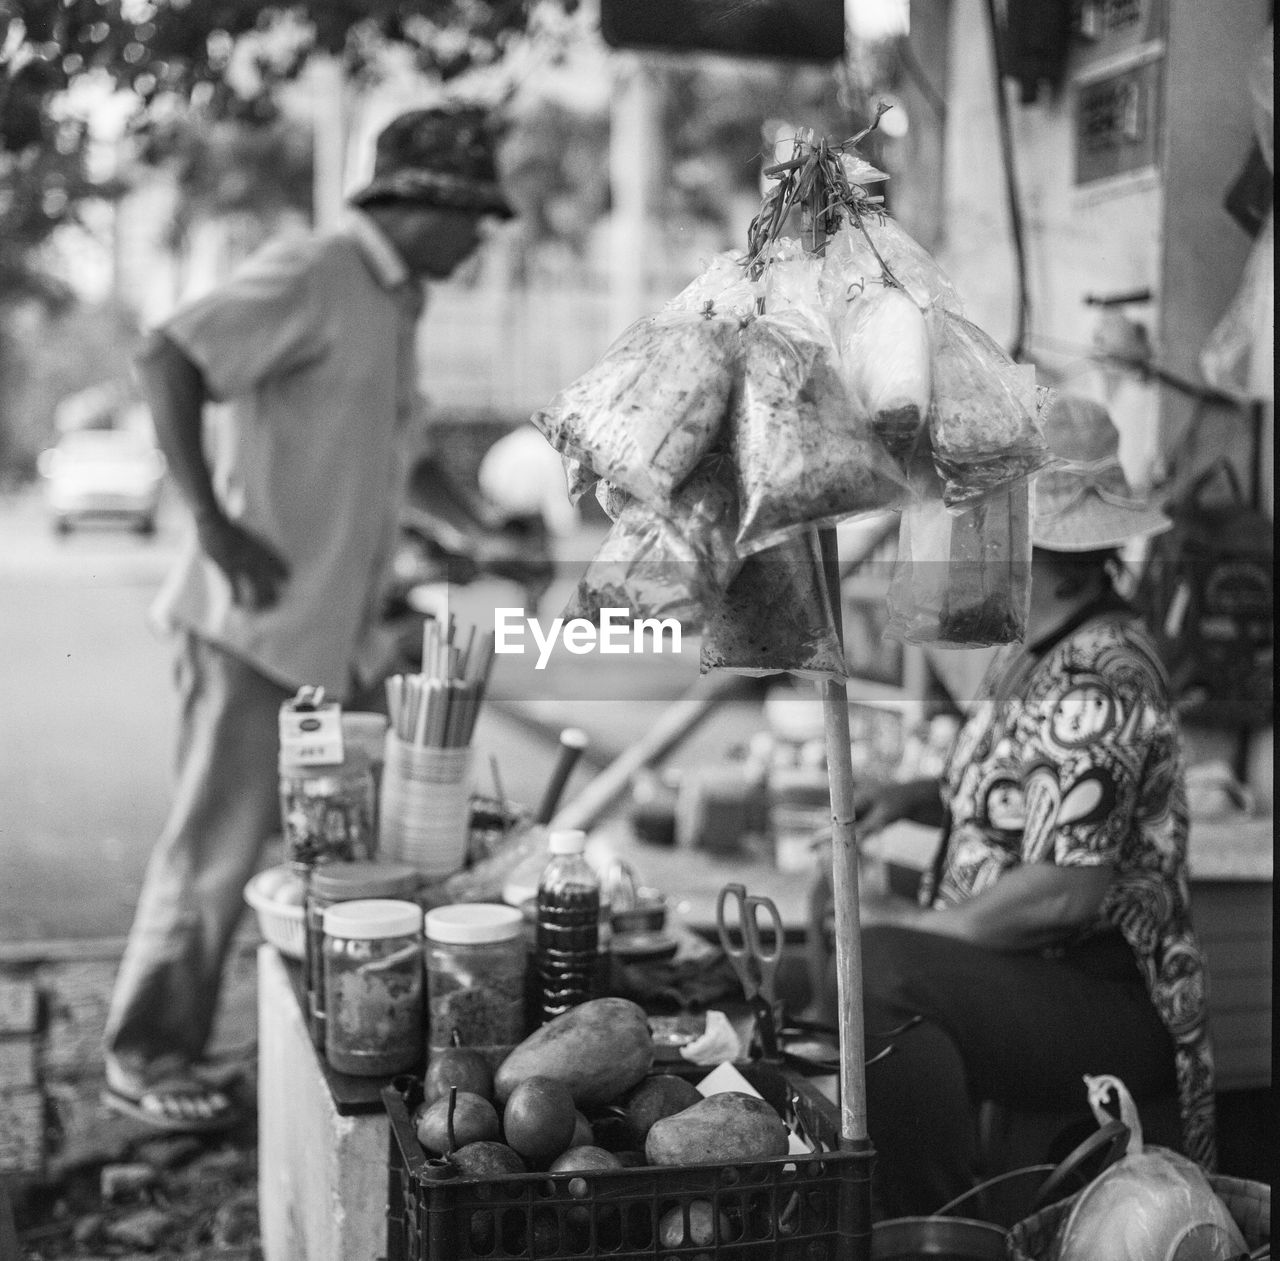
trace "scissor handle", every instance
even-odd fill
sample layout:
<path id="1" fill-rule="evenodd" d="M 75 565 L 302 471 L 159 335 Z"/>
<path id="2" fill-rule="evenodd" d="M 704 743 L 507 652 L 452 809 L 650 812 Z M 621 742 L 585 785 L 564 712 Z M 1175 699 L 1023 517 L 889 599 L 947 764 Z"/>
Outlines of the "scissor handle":
<path id="1" fill-rule="evenodd" d="M 775 903 L 770 898 L 747 894 L 745 886 L 738 882 L 730 882 L 721 888 L 717 900 L 717 927 L 721 945 L 743 982 L 745 995 L 750 1000 L 760 993 L 770 1006 L 774 1001 L 774 982 L 781 957 L 784 939 L 782 920 Z M 773 945 L 766 950 L 763 943 L 758 915 L 762 908 L 773 929 Z M 737 930 L 741 938 L 741 945 L 734 944 L 727 907 L 731 898 L 736 904 Z"/>
<path id="2" fill-rule="evenodd" d="M 751 953 L 755 959 L 760 976 L 760 993 L 771 1006 L 775 1000 L 775 981 L 783 951 L 784 933 L 781 916 L 773 900 L 766 896 L 751 895 L 746 898 L 743 912 L 745 930 Z M 772 928 L 772 946 L 766 950 L 763 942 L 758 914 L 762 909 Z"/>
<path id="3" fill-rule="evenodd" d="M 744 884 L 732 882 L 723 886 L 718 893 L 716 908 L 717 930 L 722 948 L 741 975 L 743 961 L 748 958 L 750 951 L 750 939 L 746 930 L 746 910 L 747 896 Z M 727 904 L 731 897 L 736 903 L 736 917 L 741 938 L 741 945 L 735 944 L 730 931 Z"/>

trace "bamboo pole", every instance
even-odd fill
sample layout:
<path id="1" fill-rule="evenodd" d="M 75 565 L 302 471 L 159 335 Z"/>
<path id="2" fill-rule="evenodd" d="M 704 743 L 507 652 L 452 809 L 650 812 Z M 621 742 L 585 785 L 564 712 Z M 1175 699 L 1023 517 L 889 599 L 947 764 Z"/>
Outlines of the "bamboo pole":
<path id="1" fill-rule="evenodd" d="M 865 1078 L 865 1033 L 862 1000 L 862 952 L 859 895 L 858 849 L 854 821 L 854 788 L 847 692 L 844 680 L 823 680 L 819 685 L 823 707 L 832 818 L 832 879 L 835 921 L 835 949 L 840 1059 L 841 1146 L 852 1149 L 869 1149 Z M 843 643 L 837 540 L 833 529 L 820 532 L 823 565 L 834 624 Z"/>

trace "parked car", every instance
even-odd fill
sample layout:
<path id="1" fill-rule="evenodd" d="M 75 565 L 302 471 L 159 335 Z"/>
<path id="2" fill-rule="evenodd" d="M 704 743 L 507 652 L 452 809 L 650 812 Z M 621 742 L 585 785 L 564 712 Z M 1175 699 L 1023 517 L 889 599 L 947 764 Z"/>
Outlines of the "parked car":
<path id="1" fill-rule="evenodd" d="M 65 432 L 56 444 L 40 454 L 37 467 L 43 479 L 45 499 L 54 529 L 62 535 L 87 520 L 124 522 L 144 536 L 154 532 L 166 466 L 164 458 L 149 435 L 134 429 L 88 429 Z"/>

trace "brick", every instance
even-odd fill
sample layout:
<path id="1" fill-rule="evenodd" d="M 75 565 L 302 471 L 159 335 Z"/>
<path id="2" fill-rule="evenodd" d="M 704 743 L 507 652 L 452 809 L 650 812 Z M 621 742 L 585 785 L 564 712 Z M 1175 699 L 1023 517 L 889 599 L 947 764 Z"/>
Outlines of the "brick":
<path id="1" fill-rule="evenodd" d="M 47 966 L 41 970 L 43 987 L 47 996 L 47 1026 L 42 1068 L 46 1076 L 73 1079 L 101 1072 L 102 1044 L 111 989 L 118 966 L 116 961 L 90 960 Z"/>
<path id="2" fill-rule="evenodd" d="M 38 990 L 33 980 L 14 977 L 0 977 L 0 1034 L 33 1034 L 37 1031 L 39 1009 Z"/>
<path id="3" fill-rule="evenodd" d="M 39 1090 L 28 1088 L 0 1091 L 0 1171 L 8 1172 L 43 1173 L 46 1125 L 44 1098 Z"/>

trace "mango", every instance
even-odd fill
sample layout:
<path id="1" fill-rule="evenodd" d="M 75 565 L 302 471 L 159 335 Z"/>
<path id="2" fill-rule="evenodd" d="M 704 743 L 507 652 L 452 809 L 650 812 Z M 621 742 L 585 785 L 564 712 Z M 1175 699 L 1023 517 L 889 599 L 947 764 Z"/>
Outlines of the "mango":
<path id="1" fill-rule="evenodd" d="M 644 1009 L 629 1000 L 611 997 L 587 1001 L 548 1022 L 516 1046 L 500 1064 L 495 1075 L 495 1098 L 504 1104 L 520 1082 L 532 1077 L 552 1078 L 566 1084 L 578 1109 L 588 1109 L 609 1102 L 637 1084 L 650 1069 L 655 1052 Z"/>
<path id="2" fill-rule="evenodd" d="M 757 1097 L 737 1092 L 724 1092 L 703 1099 L 682 1111 L 655 1121 L 649 1130 L 645 1145 L 645 1157 L 651 1165 L 676 1165 L 710 1163 L 727 1164 L 767 1159 L 785 1155 L 788 1150 L 788 1131 L 784 1122 L 768 1104 Z"/>
<path id="3" fill-rule="evenodd" d="M 653 1123 L 666 1116 L 673 1115 L 698 1102 L 702 1097 L 691 1082 L 671 1074 L 654 1074 L 645 1078 L 625 1097 L 623 1121 L 630 1146 L 642 1147 Z"/>
<path id="4" fill-rule="evenodd" d="M 502 1119 L 503 1135 L 507 1144 L 528 1161 L 538 1164 L 545 1164 L 564 1152 L 571 1141 L 575 1126 L 575 1111 L 569 1091 L 563 1083 L 546 1077 L 530 1077 L 519 1083 L 512 1091 L 504 1109 Z"/>
<path id="5" fill-rule="evenodd" d="M 494 1106 L 484 1097 L 469 1092 L 457 1091 L 454 1097 L 453 1132 L 451 1143 L 449 1128 L 450 1099 L 446 1097 L 421 1106 L 415 1116 L 416 1130 L 419 1141 L 428 1152 L 437 1155 L 444 1155 L 455 1148 L 481 1141 L 497 1140 L 499 1133 L 499 1118 Z"/>

